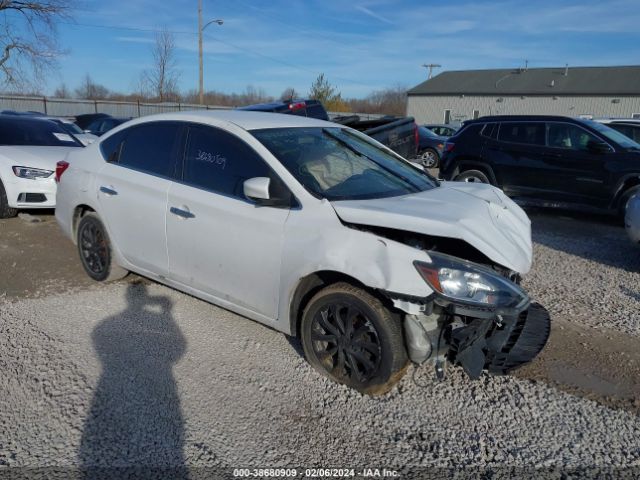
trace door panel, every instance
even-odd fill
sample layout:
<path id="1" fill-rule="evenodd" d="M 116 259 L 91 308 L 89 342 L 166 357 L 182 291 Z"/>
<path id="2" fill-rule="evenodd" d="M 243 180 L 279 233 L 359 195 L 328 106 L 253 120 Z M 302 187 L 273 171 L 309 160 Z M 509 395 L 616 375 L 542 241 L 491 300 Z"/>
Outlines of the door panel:
<path id="1" fill-rule="evenodd" d="M 127 261 L 137 267 L 159 275 L 166 275 L 168 271 L 168 260 L 166 240 L 166 223 L 167 193 L 176 174 L 177 162 L 183 143 L 183 128 L 178 122 L 150 122 L 123 130 L 102 142 L 101 151 L 107 161 L 97 176 L 97 193 L 103 218 L 115 244 Z"/>
<path id="2" fill-rule="evenodd" d="M 270 190 L 271 198 L 277 198 L 285 187 L 262 158 L 239 137 L 219 128 L 191 125 L 189 129 L 181 182 L 172 184 L 169 191 L 166 215 L 170 278 L 176 281 L 271 319 L 276 319 L 277 315 L 284 224 L 290 209 L 255 205 L 244 197 L 243 184 L 246 179 L 257 177 L 268 177 L 271 181 Z"/>
<path id="3" fill-rule="evenodd" d="M 107 163 L 97 175 L 98 197 L 102 216 L 114 243 L 122 253 L 126 260 L 139 267 L 161 275 L 166 275 L 168 268 L 168 261 L 165 237 L 165 215 L 167 200 L 167 194 L 171 181 L 116 165 Z"/>
<path id="4" fill-rule="evenodd" d="M 597 205 L 608 196 L 607 188 L 608 182 L 608 175 L 604 167 L 609 153 L 598 153 L 590 151 L 587 146 L 590 141 L 602 141 L 586 130 L 573 124 L 557 122 L 548 122 L 547 127 L 547 139 L 548 147 L 544 156 L 544 175 L 540 176 L 546 189 L 554 192 L 554 200 Z"/>
<path id="5" fill-rule="evenodd" d="M 256 206 L 246 201 L 218 194 L 174 182 L 169 190 L 167 214 L 167 232 L 170 278 L 219 298 L 273 319 L 277 316 L 284 225 L 289 213 L 288 209 Z M 188 212 L 185 216 L 179 212 Z"/>
<path id="6" fill-rule="evenodd" d="M 544 167 L 543 161 L 544 145 L 544 123 L 534 122 L 502 122 L 499 128 L 497 140 L 488 140 L 485 147 L 485 156 L 490 159 L 499 183 L 507 191 L 517 194 L 540 189 L 542 171 Z"/>

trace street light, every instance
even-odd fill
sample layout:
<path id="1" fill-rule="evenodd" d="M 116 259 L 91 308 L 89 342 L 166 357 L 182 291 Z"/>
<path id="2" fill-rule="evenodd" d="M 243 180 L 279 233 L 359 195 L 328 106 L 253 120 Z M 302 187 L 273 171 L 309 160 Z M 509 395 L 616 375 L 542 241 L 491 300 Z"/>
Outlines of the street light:
<path id="1" fill-rule="evenodd" d="M 204 103 L 204 97 L 203 74 L 203 55 L 202 34 L 203 30 L 212 23 L 216 23 L 218 25 L 223 25 L 223 19 L 216 19 L 208 21 L 203 27 L 202 22 L 202 0 L 199 0 L 198 5 L 198 20 L 199 42 L 199 103 L 202 104 Z"/>

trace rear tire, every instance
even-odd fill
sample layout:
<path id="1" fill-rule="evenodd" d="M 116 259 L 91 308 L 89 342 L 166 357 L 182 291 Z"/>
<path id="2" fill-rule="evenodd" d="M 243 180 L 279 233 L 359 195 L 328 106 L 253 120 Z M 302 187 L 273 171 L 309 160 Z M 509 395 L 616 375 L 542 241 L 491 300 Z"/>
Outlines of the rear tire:
<path id="1" fill-rule="evenodd" d="M 7 193 L 1 180 L 0 183 L 0 219 L 12 218 L 16 216 L 18 212 L 17 209 L 9 207 Z"/>
<path id="2" fill-rule="evenodd" d="M 80 220 L 77 231 L 77 243 L 81 261 L 86 273 L 94 280 L 104 282 L 118 280 L 125 277 L 129 272 L 116 264 L 113 257 L 111 244 L 106 230 L 98 215 L 94 212 L 88 212 Z"/>
<path id="3" fill-rule="evenodd" d="M 426 148 L 419 156 L 419 161 L 421 165 L 425 168 L 434 168 L 438 167 L 439 163 L 439 156 L 436 150 L 430 148 Z"/>
<path id="4" fill-rule="evenodd" d="M 473 183 L 484 183 L 489 184 L 491 183 L 489 179 L 485 173 L 479 170 L 465 170 L 455 177 L 454 181 Z"/>
<path id="5" fill-rule="evenodd" d="M 400 319 L 383 306 L 379 300 L 365 291 L 350 284 L 342 282 L 326 287 L 315 295 L 308 303 L 303 314 L 300 333 L 304 352 L 308 362 L 319 372 L 334 381 L 344 384 L 365 394 L 380 395 L 389 391 L 402 377 L 406 371 L 407 359 Z"/>

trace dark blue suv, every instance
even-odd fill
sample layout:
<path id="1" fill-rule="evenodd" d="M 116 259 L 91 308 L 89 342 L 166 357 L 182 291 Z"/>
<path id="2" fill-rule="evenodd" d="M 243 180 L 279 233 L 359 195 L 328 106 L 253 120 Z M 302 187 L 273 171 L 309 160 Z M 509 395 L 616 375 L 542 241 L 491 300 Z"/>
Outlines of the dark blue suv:
<path id="1" fill-rule="evenodd" d="M 447 141 L 441 163 L 441 177 L 447 180 L 490 183 L 503 189 L 508 195 L 526 200 L 536 205 L 604 211 L 623 214 L 628 200 L 634 193 L 640 192 L 640 145 L 619 132 L 599 123 L 588 120 L 557 116 L 490 116 L 466 122 L 458 133 Z"/>

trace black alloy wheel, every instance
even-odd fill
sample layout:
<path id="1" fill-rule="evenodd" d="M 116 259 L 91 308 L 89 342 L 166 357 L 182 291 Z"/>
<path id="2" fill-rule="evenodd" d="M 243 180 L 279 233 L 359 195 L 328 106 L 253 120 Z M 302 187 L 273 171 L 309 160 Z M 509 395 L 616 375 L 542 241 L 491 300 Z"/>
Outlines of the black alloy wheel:
<path id="1" fill-rule="evenodd" d="M 95 212 L 87 212 L 80 220 L 77 230 L 77 245 L 82 264 L 86 273 L 94 280 L 99 281 L 111 281 L 121 279 L 127 275 L 128 271 L 116 264 L 113 257 L 111 243 L 106 229 L 98 216 Z"/>
<path id="2" fill-rule="evenodd" d="M 101 227 L 95 222 L 84 222 L 79 231 L 79 236 L 80 242 L 79 246 L 82 260 L 85 267 L 92 274 L 96 276 L 103 276 L 109 263 L 110 257 L 109 251 L 104 233 Z"/>
<path id="3" fill-rule="evenodd" d="M 378 335 L 372 323 L 356 305 L 347 303 L 332 303 L 325 306 L 316 313 L 313 319 L 311 337 L 314 352 L 324 367 L 331 375 L 349 382 L 364 383 L 374 377 L 378 371 L 381 359 L 381 347 Z"/>
<path id="4" fill-rule="evenodd" d="M 378 395 L 388 392 L 402 377 L 406 371 L 407 357 L 401 323 L 400 315 L 390 310 L 376 297 L 363 289 L 346 282 L 340 282 L 328 286 L 317 292 L 306 305 L 302 317 L 300 327 L 300 335 L 306 359 L 318 372 L 336 382 L 344 384 L 365 394 Z"/>

